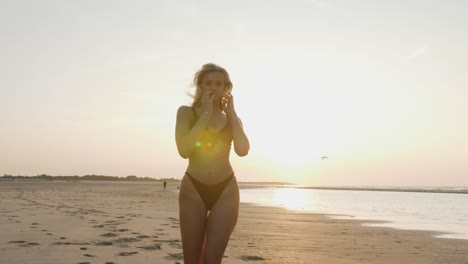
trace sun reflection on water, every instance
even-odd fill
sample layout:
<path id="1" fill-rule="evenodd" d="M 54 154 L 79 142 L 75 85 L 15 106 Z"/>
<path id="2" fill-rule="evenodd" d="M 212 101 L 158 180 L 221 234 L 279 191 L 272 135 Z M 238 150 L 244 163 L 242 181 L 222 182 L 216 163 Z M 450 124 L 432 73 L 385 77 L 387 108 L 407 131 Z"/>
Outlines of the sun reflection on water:
<path id="1" fill-rule="evenodd" d="M 275 195 L 274 199 L 275 203 L 281 206 L 291 210 L 297 210 L 304 209 L 305 205 L 309 202 L 310 196 L 309 198 L 309 193 L 305 190 L 303 189 L 289 188 L 279 188 L 275 191 Z"/>

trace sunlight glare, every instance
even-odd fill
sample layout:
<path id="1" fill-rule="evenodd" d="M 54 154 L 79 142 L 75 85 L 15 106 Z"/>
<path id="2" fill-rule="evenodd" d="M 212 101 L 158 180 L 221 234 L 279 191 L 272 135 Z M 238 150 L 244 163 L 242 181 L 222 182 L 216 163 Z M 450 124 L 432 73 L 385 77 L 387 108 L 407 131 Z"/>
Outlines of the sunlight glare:
<path id="1" fill-rule="evenodd" d="M 276 190 L 274 199 L 276 204 L 280 204 L 279 205 L 291 210 L 298 210 L 303 209 L 309 200 L 309 196 L 305 189 L 288 188 L 280 188 Z"/>

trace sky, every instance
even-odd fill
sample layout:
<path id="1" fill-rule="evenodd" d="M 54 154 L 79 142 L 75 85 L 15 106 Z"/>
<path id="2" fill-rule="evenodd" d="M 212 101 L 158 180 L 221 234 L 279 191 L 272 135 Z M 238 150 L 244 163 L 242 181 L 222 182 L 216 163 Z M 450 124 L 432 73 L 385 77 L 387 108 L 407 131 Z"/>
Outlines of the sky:
<path id="1" fill-rule="evenodd" d="M 0 175 L 84 175 L 88 174 L 181 179 L 189 162 L 178 155 L 175 143 L 175 124 L 177 108 L 191 103 L 193 74 L 205 63 L 213 62 L 225 67 L 231 76 L 235 106 L 251 145 L 248 157 L 237 157 L 233 151 L 230 158 L 239 181 L 280 181 L 312 186 L 468 186 L 468 78 L 466 72 L 468 65 L 468 2 L 419 0 L 401 1 L 276 0 L 202 1 L 0 1 Z"/>

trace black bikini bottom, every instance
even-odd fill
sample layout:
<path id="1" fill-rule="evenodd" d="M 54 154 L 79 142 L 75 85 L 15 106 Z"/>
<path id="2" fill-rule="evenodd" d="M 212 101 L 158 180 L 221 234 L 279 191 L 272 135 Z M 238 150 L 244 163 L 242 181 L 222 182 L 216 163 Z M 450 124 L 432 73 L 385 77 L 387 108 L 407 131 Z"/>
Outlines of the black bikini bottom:
<path id="1" fill-rule="evenodd" d="M 208 211 L 209 210 L 210 210 L 217 201 L 225 189 L 228 184 L 234 176 L 234 172 L 226 179 L 219 183 L 213 184 L 214 185 L 206 184 L 205 184 L 197 180 L 191 175 L 187 172 L 184 174 L 190 179 L 197 190 L 205 205 Z"/>

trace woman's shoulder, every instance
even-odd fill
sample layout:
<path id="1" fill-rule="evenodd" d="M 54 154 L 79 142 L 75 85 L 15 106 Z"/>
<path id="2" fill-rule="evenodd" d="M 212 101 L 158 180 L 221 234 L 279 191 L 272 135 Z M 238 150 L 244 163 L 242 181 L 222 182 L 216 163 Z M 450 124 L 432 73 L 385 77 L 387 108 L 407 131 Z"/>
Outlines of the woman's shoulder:
<path id="1" fill-rule="evenodd" d="M 181 105 L 178 109 L 178 113 L 192 113 L 196 112 L 196 111 L 195 107 L 186 105 Z"/>
<path id="2" fill-rule="evenodd" d="M 194 110 L 193 107 L 185 105 L 181 105 L 178 109 L 178 112 L 189 112 Z"/>
<path id="3" fill-rule="evenodd" d="M 178 108 L 177 115 L 179 118 L 182 117 L 190 119 L 194 119 L 193 118 L 195 112 L 195 108 L 185 105 L 183 105 Z"/>

